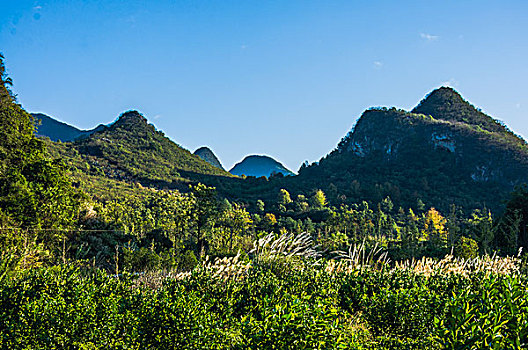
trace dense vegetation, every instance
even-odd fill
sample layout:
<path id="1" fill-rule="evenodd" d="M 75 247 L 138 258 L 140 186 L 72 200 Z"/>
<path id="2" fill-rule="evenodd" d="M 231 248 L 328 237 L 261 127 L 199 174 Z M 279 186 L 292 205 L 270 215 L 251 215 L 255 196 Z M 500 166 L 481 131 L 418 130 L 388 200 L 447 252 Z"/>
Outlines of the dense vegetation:
<path id="1" fill-rule="evenodd" d="M 11 83 L 0 56 L 0 345 L 7 349 L 60 348 L 85 349 L 200 348 L 204 349 L 319 348 L 396 349 L 519 348 L 528 346 L 528 306 L 525 255 L 513 258 L 528 242 L 528 187 L 518 185 L 501 211 L 494 214 L 486 208 L 501 208 L 497 200 L 506 190 L 499 180 L 467 179 L 468 172 L 450 149 L 451 145 L 476 154 L 470 167 L 484 159 L 493 160 L 480 176 L 492 178 L 491 165 L 509 167 L 514 160 L 519 167 L 498 176 L 509 181 L 523 171 L 525 145 L 500 124 L 482 123 L 472 114 L 461 121 L 452 116 L 452 109 L 439 110 L 448 118 L 385 109 L 367 110 L 355 129 L 335 150 L 318 164 L 302 167 L 299 177 L 237 178 L 174 144 L 135 111 L 125 112 L 115 123 L 75 142 L 56 143 L 34 137 L 35 120 L 19 105 L 9 89 Z M 403 146 L 429 144 L 429 149 Z M 428 99 L 419 106 L 425 114 Z"/>
<path id="2" fill-rule="evenodd" d="M 318 264 L 289 255 L 274 256 L 264 253 L 253 257 L 252 261 L 242 263 L 235 258 L 222 260 L 195 270 L 192 274 L 169 277 L 150 275 L 112 277 L 96 271 L 68 266 L 32 270 L 0 281 L 0 340 L 5 348 L 19 348 L 138 349 L 142 348 L 175 349 L 427 349 L 525 348 L 528 337 L 528 305 L 526 276 L 518 272 L 519 262 L 514 259 L 475 260 L 470 265 L 454 261 L 418 265 L 389 269 L 372 259 L 368 267 L 355 260 Z"/>
<path id="3" fill-rule="evenodd" d="M 389 195 L 396 205 L 417 209 L 419 201 L 447 212 L 452 203 L 468 211 L 485 208 L 500 212 L 503 202 L 514 186 L 527 182 L 528 158 L 528 145 L 495 120 L 479 111 L 465 101 L 452 89 L 442 88 L 432 93 L 411 113 L 402 110 L 381 108 L 367 110 L 358 121 L 353 130 L 341 141 L 336 149 L 317 164 L 301 166 L 299 179 L 291 183 L 291 191 L 298 191 L 302 188 L 312 188 L 317 184 L 327 193 L 330 202 L 356 203 L 366 197 L 375 203 Z M 439 99 L 447 104 L 439 104 Z"/>

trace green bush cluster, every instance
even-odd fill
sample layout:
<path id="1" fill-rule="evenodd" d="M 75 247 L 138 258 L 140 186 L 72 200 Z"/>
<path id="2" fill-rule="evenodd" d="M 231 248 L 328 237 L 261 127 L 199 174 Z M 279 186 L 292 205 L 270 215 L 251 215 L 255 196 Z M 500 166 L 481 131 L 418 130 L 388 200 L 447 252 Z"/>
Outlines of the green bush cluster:
<path id="1" fill-rule="evenodd" d="M 326 349 L 458 349 L 486 348 L 499 349 L 525 347 L 528 337 L 528 311 L 527 282 L 524 276 L 474 274 L 470 276 L 435 274 L 428 276 L 398 269 L 377 271 L 366 268 L 349 274 L 330 274 L 322 265 L 314 266 L 307 263 L 255 264 L 241 279 L 223 279 L 198 268 L 186 279 L 167 279 L 156 289 L 139 283 L 137 275 L 109 276 L 97 270 L 87 270 L 65 265 L 22 272 L 16 277 L 3 279 L 0 283 L 0 344 L 6 349 L 62 348 L 67 349 Z"/>

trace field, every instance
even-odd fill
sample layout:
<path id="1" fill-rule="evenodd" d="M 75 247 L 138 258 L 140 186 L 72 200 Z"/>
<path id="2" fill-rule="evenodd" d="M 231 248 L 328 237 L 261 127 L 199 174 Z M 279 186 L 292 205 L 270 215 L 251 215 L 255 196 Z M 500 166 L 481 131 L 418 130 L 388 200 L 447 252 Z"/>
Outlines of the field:
<path id="1" fill-rule="evenodd" d="M 516 258 L 481 257 L 469 260 L 458 259 L 448 256 L 441 260 L 427 259 L 392 263 L 374 250 L 369 254 L 360 246 L 345 253 L 338 259 L 323 259 L 303 241 L 281 238 L 259 240 L 250 256 L 207 260 L 191 272 L 184 273 L 158 272 L 135 274 L 109 275 L 91 267 L 69 264 L 9 273 L 5 269 L 0 282 L 0 341 L 4 349 L 242 349 L 507 349 L 526 347 L 528 332 L 528 283 L 522 262 Z"/>

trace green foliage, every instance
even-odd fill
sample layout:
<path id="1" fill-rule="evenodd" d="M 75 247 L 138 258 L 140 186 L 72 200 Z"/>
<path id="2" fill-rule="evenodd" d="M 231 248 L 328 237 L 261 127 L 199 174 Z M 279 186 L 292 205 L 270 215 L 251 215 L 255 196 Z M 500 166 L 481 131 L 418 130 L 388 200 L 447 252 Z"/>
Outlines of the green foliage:
<path id="1" fill-rule="evenodd" d="M 464 259 L 470 259 L 474 258 L 478 256 L 478 246 L 477 242 L 473 239 L 462 236 L 456 244 L 453 251 L 454 256 Z"/>
<path id="2" fill-rule="evenodd" d="M 435 316 L 435 340 L 445 348 L 452 349 L 475 349 L 479 348 L 496 349 L 502 349 L 525 348 L 528 337 L 528 301 L 526 297 L 527 285 L 524 277 L 514 276 L 493 276 L 489 277 L 476 277 L 471 288 L 461 290 L 446 302 L 446 313 L 444 317 Z"/>
<path id="3" fill-rule="evenodd" d="M 504 212 L 498 223 L 498 232 L 497 237 L 498 245 L 504 249 L 508 254 L 515 254 L 519 247 L 528 247 L 528 188 L 526 184 L 525 185 L 519 186 L 511 193 Z"/>
<path id="4" fill-rule="evenodd" d="M 194 253 L 192 250 L 187 250 L 182 256 L 180 261 L 179 264 L 179 269 L 185 271 L 190 271 L 194 269 L 199 263 L 199 262 Z"/>
<path id="5" fill-rule="evenodd" d="M 307 261 L 297 260 L 277 265 L 272 261 L 256 263 L 240 277 L 226 279 L 200 268 L 184 279 L 167 279 L 153 288 L 143 276 L 125 274 L 118 278 L 97 271 L 65 266 L 29 270 L 0 281 L 0 341 L 3 347 L 14 349 L 37 348 L 95 348 L 122 349 L 154 348 L 233 349 L 338 349 L 349 348 L 360 349 L 523 348 L 528 335 L 528 282 L 523 274 L 511 276 L 493 273 L 476 273 L 466 276 L 441 272 L 426 275 L 409 270 L 391 269 L 361 269 L 346 273 L 331 273 L 325 265 L 313 265 Z"/>
<path id="6" fill-rule="evenodd" d="M 284 189 L 282 189 L 279 191 L 278 200 L 278 204 L 287 205 L 291 203 L 292 203 L 292 201 L 290 195 L 288 191 Z"/>
<path id="7" fill-rule="evenodd" d="M 312 203 L 315 208 L 322 208 L 326 206 L 327 202 L 326 197 L 323 191 L 319 189 L 315 191 L 315 192 L 311 199 L 312 199 Z"/>
<path id="8" fill-rule="evenodd" d="M 11 82 L 5 75 L 3 57 L 0 57 L 0 73 L 2 82 L 0 86 L 1 95 L 0 112 L 0 211 L 3 217 L 7 219 L 10 225 L 26 228 L 38 229 L 63 228 L 71 227 L 74 223 L 80 204 L 80 195 L 73 186 L 67 174 L 67 168 L 61 160 L 51 160 L 47 158 L 44 143 L 33 135 L 34 129 L 32 117 L 15 102 L 7 87 Z M 36 237 L 40 241 L 46 240 L 51 237 Z M 50 244 L 56 243 L 52 236 Z"/>
<path id="9" fill-rule="evenodd" d="M 526 142 L 492 118 L 479 111 L 465 101 L 454 90 L 442 88 L 432 93 L 415 109 L 411 112 L 390 108 L 374 108 L 364 112 L 351 132 L 341 141 L 336 149 L 317 163 L 302 168 L 297 178 L 288 181 L 290 186 L 282 186 L 292 194 L 295 190 L 303 194 L 320 187 L 327 194 L 329 202 L 334 205 L 357 203 L 365 199 L 373 206 L 389 195 L 395 205 L 420 210 L 420 204 L 425 203 L 427 207 L 433 205 L 438 209 L 447 213 L 452 204 L 469 212 L 475 209 L 488 208 L 498 212 L 512 187 L 512 183 L 527 182 L 528 165 L 527 161 L 528 149 Z"/>
<path id="10" fill-rule="evenodd" d="M 71 164 L 83 170 L 83 173 L 90 175 L 97 175 L 128 182 L 139 182 L 145 185 L 162 187 L 181 188 L 190 180 L 194 181 L 207 179 L 208 176 L 233 177 L 227 172 L 212 165 L 177 145 L 158 131 L 137 111 L 129 111 L 122 114 L 117 121 L 110 126 L 85 137 L 70 143 L 51 143 L 54 151 L 62 157 L 67 158 Z"/>

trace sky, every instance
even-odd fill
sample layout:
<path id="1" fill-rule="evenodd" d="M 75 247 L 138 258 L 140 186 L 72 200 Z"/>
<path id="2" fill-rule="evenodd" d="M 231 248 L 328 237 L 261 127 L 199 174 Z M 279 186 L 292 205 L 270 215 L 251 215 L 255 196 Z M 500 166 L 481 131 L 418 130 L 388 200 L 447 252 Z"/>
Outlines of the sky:
<path id="1" fill-rule="evenodd" d="M 175 142 L 191 151 L 205 145 L 211 148 L 227 169 L 250 154 L 265 154 L 273 157 L 295 172 L 305 160 L 312 162 L 329 153 L 348 132 L 365 109 L 374 106 L 394 106 L 410 110 L 430 91 L 443 85 L 452 86 L 467 100 L 495 118 L 503 121 L 515 132 L 526 138 L 528 129 L 525 110 L 528 106 L 528 1 L 463 1 L 378 1 L 374 0 L 318 1 L 259 1 L 94 0 L 15 0 L 0 0 L 0 51 L 5 57 L 5 64 L 19 102 L 29 112 L 41 112 L 84 130 L 112 122 L 124 111 L 136 109 Z"/>

